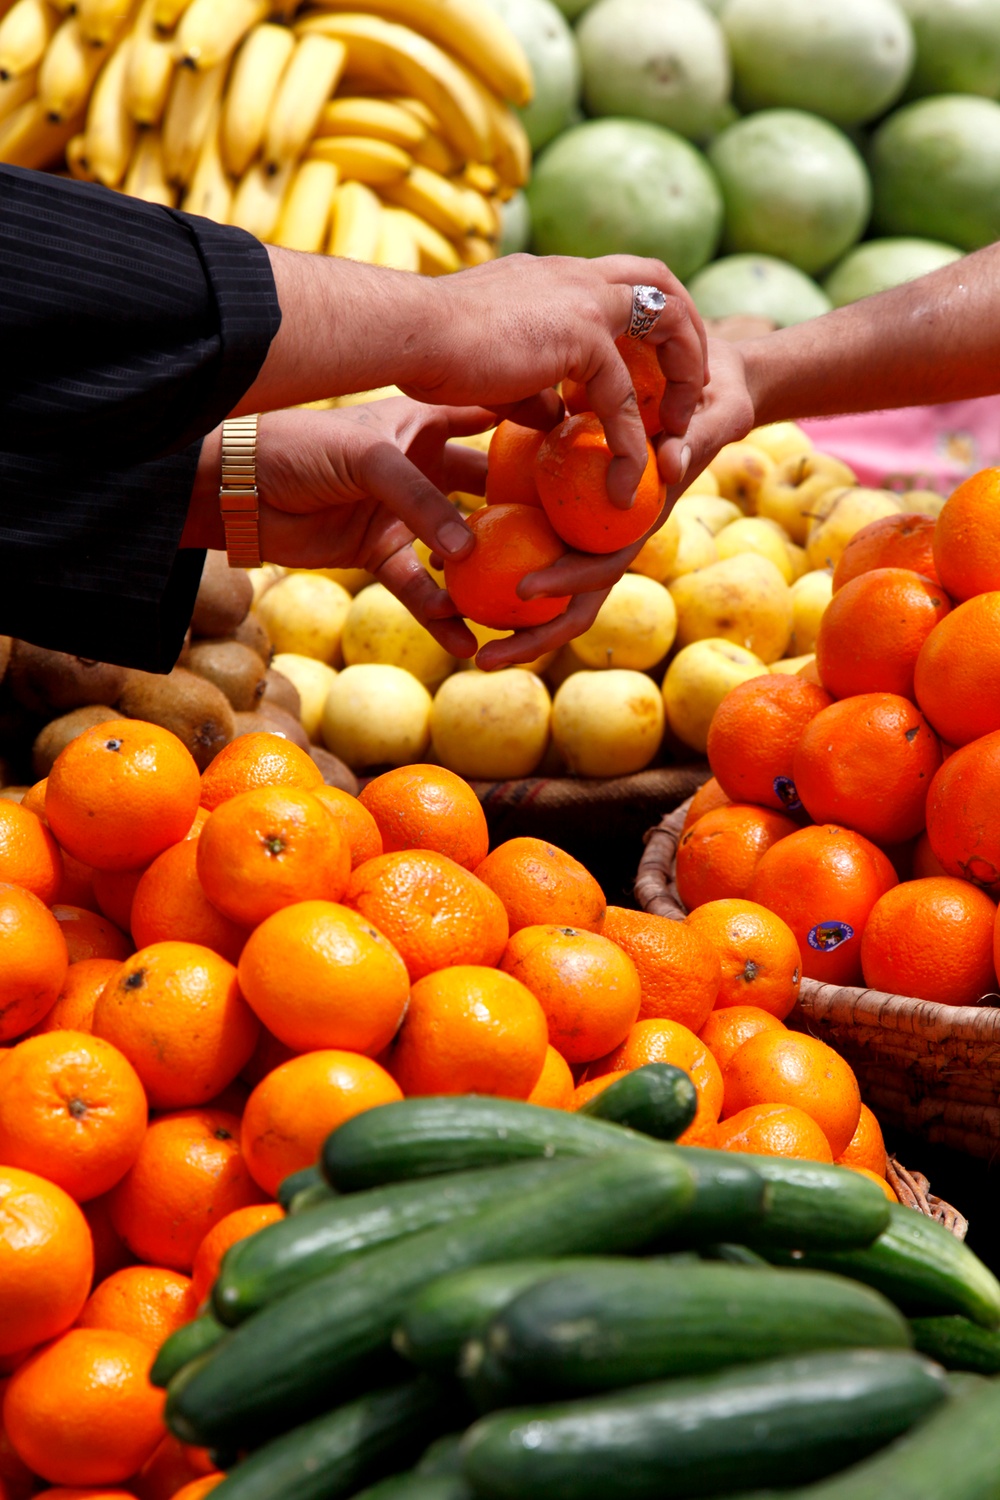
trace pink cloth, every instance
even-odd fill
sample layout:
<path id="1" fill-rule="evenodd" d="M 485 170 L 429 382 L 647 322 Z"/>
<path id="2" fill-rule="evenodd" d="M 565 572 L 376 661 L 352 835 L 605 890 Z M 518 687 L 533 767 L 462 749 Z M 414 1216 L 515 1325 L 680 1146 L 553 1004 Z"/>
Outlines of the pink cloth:
<path id="1" fill-rule="evenodd" d="M 853 469 L 862 485 L 900 492 L 911 489 L 930 489 L 947 496 L 965 478 L 983 468 L 1000 464 L 1000 395 L 973 400 L 807 421 L 801 423 L 818 449 L 839 458 Z"/>

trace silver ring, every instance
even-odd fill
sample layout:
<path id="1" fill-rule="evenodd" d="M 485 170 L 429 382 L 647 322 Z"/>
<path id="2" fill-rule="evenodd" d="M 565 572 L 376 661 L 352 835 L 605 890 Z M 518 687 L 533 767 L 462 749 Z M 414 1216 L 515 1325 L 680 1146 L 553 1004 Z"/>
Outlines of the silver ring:
<path id="1" fill-rule="evenodd" d="M 640 340 L 644 338 L 655 324 L 666 305 L 667 298 L 664 292 L 655 286 L 639 285 L 632 287 L 632 300 L 631 319 L 627 333 L 630 338 Z"/>

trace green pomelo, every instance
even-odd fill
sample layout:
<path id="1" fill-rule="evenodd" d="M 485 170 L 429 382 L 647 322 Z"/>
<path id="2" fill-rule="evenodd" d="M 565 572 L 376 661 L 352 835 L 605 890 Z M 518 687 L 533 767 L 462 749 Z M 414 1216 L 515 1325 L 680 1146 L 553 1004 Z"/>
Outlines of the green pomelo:
<path id="1" fill-rule="evenodd" d="M 720 25 L 698 0 L 597 0 L 582 18 L 577 33 L 582 70 L 584 102 L 591 116 L 625 116 L 649 120 L 699 141 L 712 133 L 714 124 L 730 93 L 731 81 L 728 48 Z"/>
<path id="2" fill-rule="evenodd" d="M 575 22 L 589 7 L 593 0 L 554 0 L 559 9 L 568 20 Z"/>
<path id="3" fill-rule="evenodd" d="M 911 27 L 896 0 L 728 0 L 719 17 L 731 47 L 737 102 L 748 110 L 785 105 L 809 110 L 842 125 L 853 125 L 879 116 L 900 96 L 913 63 L 914 43 Z"/>
<path id="4" fill-rule="evenodd" d="M 520 190 L 500 206 L 501 232 L 499 246 L 499 254 L 505 255 L 528 250 L 531 238 L 531 220 L 530 211 L 525 193 Z"/>
<path id="5" fill-rule="evenodd" d="M 794 110 L 769 110 L 745 117 L 720 134 L 708 149 L 708 158 L 719 179 L 725 203 L 725 249 L 736 252 L 755 252 L 783 259 L 810 274 L 826 269 L 860 238 L 867 222 L 871 203 L 870 181 L 861 156 L 843 133 L 819 117 Z"/>
<path id="6" fill-rule="evenodd" d="M 578 101 L 580 89 L 580 65 L 575 36 L 560 9 L 550 0 L 487 0 L 520 42 L 531 66 L 535 92 L 531 103 L 518 112 L 525 127 L 533 151 L 537 151 L 567 127 Z"/>
<path id="7" fill-rule="evenodd" d="M 898 0 L 912 25 L 916 44 L 916 61 L 904 94 L 907 99 L 943 93 L 963 93 L 995 98 L 1000 91 L 1000 4 L 995 0 Z"/>
<path id="8" fill-rule="evenodd" d="M 933 239 L 971 251 L 1000 238 L 1000 104 L 974 96 L 944 95 L 918 101 L 895 112 L 876 131 L 871 142 L 870 161 L 874 193 L 873 223 L 881 233 Z"/>
<path id="9" fill-rule="evenodd" d="M 698 272 L 687 285 L 699 312 L 706 318 L 721 318 L 740 315 L 764 318 L 783 328 L 830 311 L 830 300 L 815 282 L 787 262 L 769 256 L 749 255 L 734 255 L 719 259 Z"/>
<path id="10" fill-rule="evenodd" d="M 718 185 L 704 157 L 682 137 L 649 123 L 620 119 L 589 121 L 560 136 L 540 157 L 527 191 L 532 218 L 534 247 L 539 253 L 595 256 L 625 252 L 664 260 L 678 278 L 686 279 L 713 257 L 722 227 L 723 205 Z"/>
<path id="11" fill-rule="evenodd" d="M 961 250 L 934 241 L 911 238 L 889 238 L 869 241 L 852 249 L 824 280 L 824 290 L 835 306 L 842 306 L 915 279 L 948 264 L 961 257 Z"/>

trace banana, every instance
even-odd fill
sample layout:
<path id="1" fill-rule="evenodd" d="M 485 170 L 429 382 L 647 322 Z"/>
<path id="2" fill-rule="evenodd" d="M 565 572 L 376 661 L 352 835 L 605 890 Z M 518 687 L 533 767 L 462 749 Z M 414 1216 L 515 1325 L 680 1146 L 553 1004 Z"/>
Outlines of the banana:
<path id="1" fill-rule="evenodd" d="M 20 106 L 34 98 L 36 94 L 36 72 L 30 72 L 15 78 L 0 81 L 0 123 L 4 120 Z"/>
<path id="2" fill-rule="evenodd" d="M 411 29 L 369 14 L 324 13 L 312 14 L 295 28 L 301 34 L 316 31 L 344 42 L 348 49 L 347 73 L 375 82 L 383 92 L 412 95 L 424 101 L 440 120 L 445 135 L 464 160 L 489 160 L 492 131 L 479 92 L 471 85 L 469 74 L 436 44 Z"/>
<path id="3" fill-rule="evenodd" d="M 499 176 L 493 167 L 483 163 L 468 163 L 459 175 L 459 181 L 462 186 L 469 188 L 487 197 L 495 195 L 501 185 Z"/>
<path id="4" fill-rule="evenodd" d="M 275 170 L 287 163 L 295 163 L 302 154 L 314 133 L 324 106 L 334 91 L 343 71 L 348 51 L 342 43 L 318 34 L 304 36 L 299 39 L 282 75 L 271 104 L 264 143 L 264 161 L 269 170 Z"/>
<path id="5" fill-rule="evenodd" d="M 332 224 L 326 253 L 338 257 L 370 262 L 375 253 L 379 239 L 382 211 L 382 205 L 370 188 L 357 181 L 348 181 L 339 186 L 334 196 Z"/>
<path id="6" fill-rule="evenodd" d="M 460 246 L 460 250 L 463 266 L 470 267 L 480 265 L 492 260 L 496 257 L 496 250 L 494 245 L 487 240 L 475 235 L 470 235 L 465 237 Z"/>
<path id="7" fill-rule="evenodd" d="M 241 45 L 234 62 L 224 97 L 221 131 L 221 149 L 226 168 L 236 177 L 241 177 L 262 147 L 271 106 L 282 74 L 295 46 L 294 34 L 287 27 L 264 23 L 253 28 Z"/>
<path id="8" fill-rule="evenodd" d="M 82 132 L 72 137 L 67 145 L 65 153 L 67 166 L 71 177 L 78 180 L 91 181 L 95 180 L 90 170 L 86 155 L 86 139 Z"/>
<path id="9" fill-rule="evenodd" d="M 192 0 L 154 0 L 153 17 L 156 32 L 162 36 L 168 36 L 172 34 L 184 13 L 190 4 Z"/>
<path id="10" fill-rule="evenodd" d="M 457 187 L 454 183 L 425 167 L 415 164 L 406 177 L 381 188 L 382 197 L 396 206 L 406 208 L 426 221 L 448 238 L 459 240 L 474 230 L 464 190 Z"/>
<path id="11" fill-rule="evenodd" d="M 97 78 L 87 111 L 85 129 L 85 155 L 89 169 L 95 180 L 108 187 L 117 187 L 122 181 L 135 145 L 136 124 L 125 108 L 125 83 L 131 44 L 130 38 L 114 49 Z"/>
<path id="12" fill-rule="evenodd" d="M 165 176 L 163 162 L 162 144 L 159 132 L 151 130 L 139 133 L 137 143 L 123 183 L 123 191 L 128 195 L 168 207 L 176 207 L 176 192 Z"/>
<path id="13" fill-rule="evenodd" d="M 133 0 L 78 0 L 76 13 L 82 39 L 90 46 L 106 48 L 120 36 L 130 17 L 133 7 Z"/>
<path id="14" fill-rule="evenodd" d="M 407 222 L 396 216 L 401 212 L 391 207 L 382 209 L 378 239 L 372 261 L 375 265 L 408 272 L 418 272 L 420 264 L 419 250 L 414 235 Z"/>
<path id="15" fill-rule="evenodd" d="M 321 136 L 344 135 L 369 135 L 382 139 L 411 152 L 427 138 L 428 129 L 413 113 L 386 99 L 357 97 L 338 97 L 327 103 L 322 112 L 315 133 Z"/>
<path id="16" fill-rule="evenodd" d="M 486 159 L 491 162 L 502 181 L 512 188 L 523 186 L 530 175 L 532 155 L 527 135 L 519 116 L 474 76 L 468 75 L 468 81 L 476 90 L 481 104 L 490 124 L 491 149 Z"/>
<path id="17" fill-rule="evenodd" d="M 338 169 L 332 163 L 312 160 L 301 163 L 297 168 L 284 200 L 273 237 L 274 243 L 285 248 L 314 253 L 322 252 L 326 246 L 335 192 L 339 181 Z"/>
<path id="18" fill-rule="evenodd" d="M 16 79 L 36 69 L 59 23 L 59 13 L 45 0 L 17 0 L 0 21 L 0 80 Z"/>
<path id="19" fill-rule="evenodd" d="M 144 0 L 138 12 L 130 43 L 124 88 L 125 108 L 138 125 L 154 126 L 160 123 L 169 93 L 174 69 L 172 45 L 157 35 L 155 24 L 155 0 Z"/>
<path id="20" fill-rule="evenodd" d="M 50 41 L 38 70 L 38 101 L 51 123 L 62 123 L 79 114 L 86 104 L 95 78 L 108 54 L 102 49 L 90 46 L 84 41 L 76 17 L 69 17 L 61 23 Z"/>
<path id="21" fill-rule="evenodd" d="M 422 144 L 412 152 L 415 161 L 442 176 L 448 177 L 461 171 L 463 164 L 441 135 L 429 133 Z"/>
<path id="22" fill-rule="evenodd" d="M 181 206 L 185 211 L 201 215 L 224 225 L 230 222 L 233 194 L 233 185 L 224 168 L 221 153 L 221 105 L 216 103 L 195 168 Z"/>
<path id="23" fill-rule="evenodd" d="M 270 174 L 259 162 L 251 165 L 236 187 L 230 213 L 230 222 L 263 240 L 270 240 L 276 228 L 285 194 L 293 171 L 293 165 L 289 164 Z"/>
<path id="24" fill-rule="evenodd" d="M 174 40 L 176 60 L 199 70 L 207 70 L 227 60 L 245 35 L 268 14 L 268 0 L 192 0 L 179 20 Z"/>
<path id="25" fill-rule="evenodd" d="M 494 240 L 499 237 L 501 226 L 499 216 L 489 199 L 475 189 L 456 183 L 456 188 L 461 194 L 466 206 L 469 223 L 473 233 L 487 240 Z"/>
<path id="26" fill-rule="evenodd" d="M 407 224 L 418 249 L 420 272 L 426 275 L 437 275 L 450 273 L 461 268 L 462 262 L 454 245 L 423 218 L 404 208 L 385 209 Z"/>
<path id="27" fill-rule="evenodd" d="M 353 136 L 331 136 L 314 138 L 309 148 L 309 158 L 327 161 L 336 165 L 343 177 L 374 185 L 394 183 L 404 179 L 412 164 L 412 160 L 406 152 L 388 142 L 369 137 Z"/>
<path id="28" fill-rule="evenodd" d="M 194 71 L 184 68 L 176 70 L 164 113 L 162 127 L 162 152 L 165 175 L 170 182 L 182 185 L 188 182 L 195 166 L 215 108 L 221 97 L 228 65 L 222 62 L 205 71 Z"/>
<path id="29" fill-rule="evenodd" d="M 69 140 L 80 130 L 79 116 L 65 123 L 51 121 L 38 97 L 28 100 L 13 110 L 0 124 L 0 162 L 32 169 L 54 168 L 61 159 Z"/>

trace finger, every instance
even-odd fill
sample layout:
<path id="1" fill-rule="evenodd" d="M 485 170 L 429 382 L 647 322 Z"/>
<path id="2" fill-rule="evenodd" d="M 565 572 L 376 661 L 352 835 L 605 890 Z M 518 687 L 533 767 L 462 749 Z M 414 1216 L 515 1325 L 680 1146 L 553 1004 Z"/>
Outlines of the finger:
<path id="1" fill-rule="evenodd" d="M 621 355 L 611 340 L 595 351 L 594 368 L 586 383 L 591 408 L 601 421 L 612 456 L 606 479 L 607 494 L 613 505 L 624 510 L 630 507 L 647 461 L 647 442 L 632 381 Z"/>
<path id="2" fill-rule="evenodd" d="M 589 262 L 592 267 L 598 268 L 610 283 L 626 283 L 630 289 L 636 285 L 655 285 L 669 298 L 676 299 L 682 303 L 699 338 L 704 364 L 708 363 L 708 335 L 704 323 L 688 290 L 663 262 L 653 258 L 624 255 L 611 255 Z M 658 344 L 670 335 L 659 323 L 648 336 L 650 342 Z M 620 331 L 626 332 L 631 316 L 631 301 L 629 300 Z"/>
<path id="3" fill-rule="evenodd" d="M 519 583 L 517 593 L 522 599 L 557 598 L 570 594 L 578 595 L 609 587 L 621 577 L 644 544 L 645 537 L 628 547 L 611 554 L 587 554 L 570 551 L 548 568 L 527 574 Z"/>
<path id="4" fill-rule="evenodd" d="M 565 415 L 565 410 L 561 397 L 554 387 L 550 387 L 536 395 L 502 409 L 502 419 L 509 420 L 523 426 L 547 432 L 560 423 Z"/>
<path id="5" fill-rule="evenodd" d="M 475 654 L 477 643 L 447 593 L 436 585 L 419 561 L 410 546 L 395 551 L 375 569 L 374 576 L 402 602 L 410 612 L 451 655 L 467 658 Z"/>
<path id="6" fill-rule="evenodd" d="M 442 488 L 450 493 L 457 490 L 477 495 L 485 494 L 487 467 L 487 455 L 481 451 L 460 443 L 450 443 L 445 445 L 441 463 Z"/>
<path id="7" fill-rule="evenodd" d="M 606 589 L 580 595 L 567 607 L 565 612 L 546 624 L 516 631 L 509 637 L 489 642 L 476 655 L 476 666 L 485 671 L 495 671 L 533 661 L 540 655 L 555 650 L 583 633 L 593 623 L 610 590 Z"/>
<path id="8" fill-rule="evenodd" d="M 461 519 L 455 507 L 393 443 L 383 442 L 368 446 L 359 457 L 356 468 L 357 478 L 369 495 L 405 523 L 408 529 L 434 551 L 447 558 L 459 558 L 471 551 L 474 544 L 473 534 Z"/>

